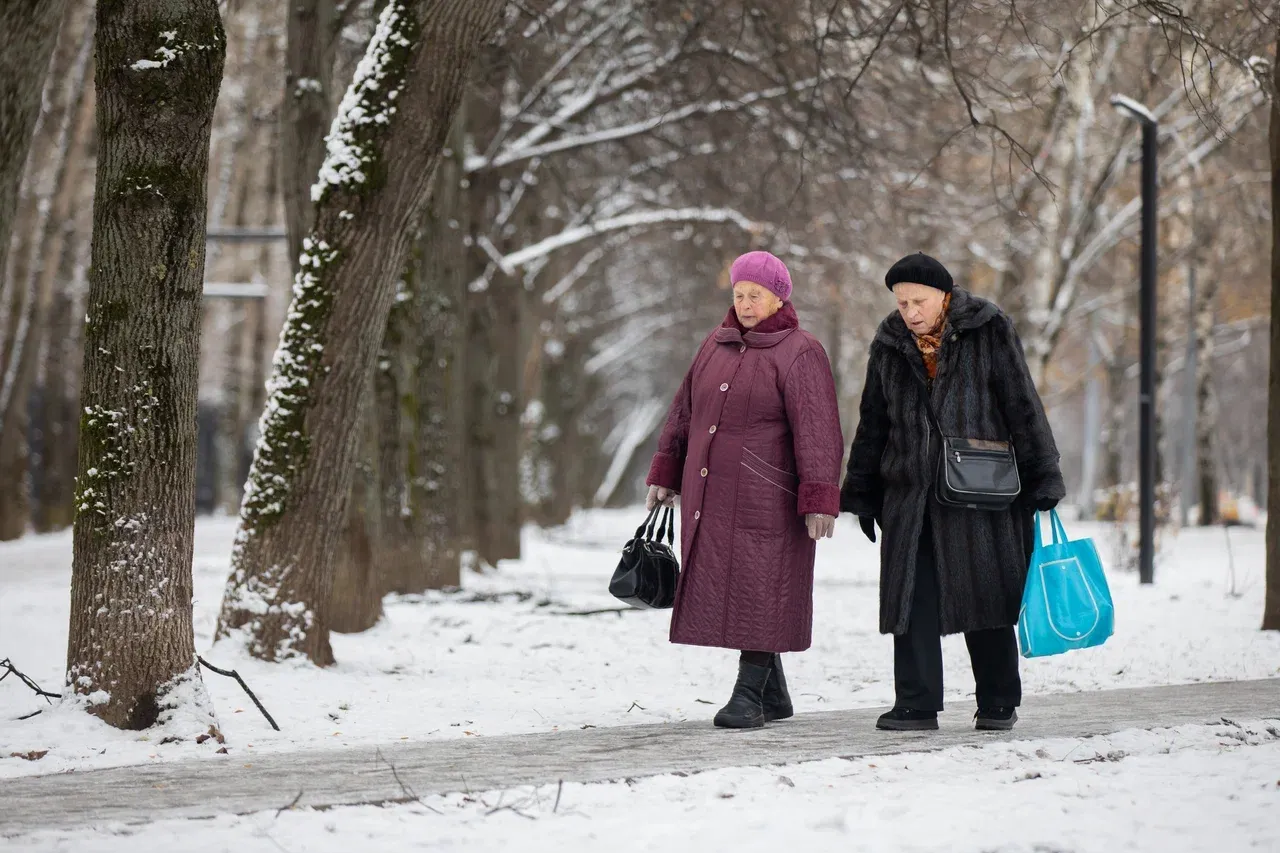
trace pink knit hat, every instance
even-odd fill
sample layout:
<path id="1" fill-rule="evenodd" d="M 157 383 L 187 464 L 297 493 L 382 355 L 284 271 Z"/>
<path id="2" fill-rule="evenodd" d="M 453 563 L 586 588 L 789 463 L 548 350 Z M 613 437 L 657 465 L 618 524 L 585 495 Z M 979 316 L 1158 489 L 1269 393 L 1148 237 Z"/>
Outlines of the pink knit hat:
<path id="1" fill-rule="evenodd" d="M 752 251 L 740 256 L 733 262 L 730 272 L 731 286 L 743 281 L 757 283 L 772 292 L 785 302 L 789 300 L 793 289 L 791 277 L 785 264 L 776 256 L 766 251 Z"/>

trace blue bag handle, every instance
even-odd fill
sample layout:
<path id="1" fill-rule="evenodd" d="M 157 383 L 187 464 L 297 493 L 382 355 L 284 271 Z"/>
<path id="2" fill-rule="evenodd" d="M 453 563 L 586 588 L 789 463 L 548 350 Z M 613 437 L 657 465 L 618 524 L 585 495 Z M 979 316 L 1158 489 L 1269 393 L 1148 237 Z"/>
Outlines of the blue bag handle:
<path id="1" fill-rule="evenodd" d="M 1052 545 L 1068 544 L 1068 537 L 1056 509 L 1049 512 L 1052 532 Z M 1036 513 L 1034 519 L 1035 536 L 1034 545 L 1036 550 L 1042 549 L 1043 545 L 1041 526 L 1041 513 Z"/>
<path id="2" fill-rule="evenodd" d="M 1069 540 L 1059 515 L 1055 509 L 1050 511 L 1050 517 L 1053 528 L 1054 544 L 1067 544 Z"/>

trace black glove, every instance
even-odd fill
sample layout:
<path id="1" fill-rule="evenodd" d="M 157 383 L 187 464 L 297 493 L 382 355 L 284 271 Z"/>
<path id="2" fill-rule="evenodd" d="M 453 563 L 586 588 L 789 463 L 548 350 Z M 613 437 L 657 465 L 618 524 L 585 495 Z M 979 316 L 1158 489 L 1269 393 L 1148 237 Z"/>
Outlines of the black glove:
<path id="1" fill-rule="evenodd" d="M 877 539 L 875 530 L 874 519 L 870 516 L 859 516 L 859 523 L 864 533 L 871 542 L 875 543 Z"/>
<path id="2" fill-rule="evenodd" d="M 1033 502 L 1032 506 L 1035 511 L 1040 512 L 1049 512 L 1055 509 L 1059 502 L 1057 499 L 1049 498 L 1040 498 Z"/>

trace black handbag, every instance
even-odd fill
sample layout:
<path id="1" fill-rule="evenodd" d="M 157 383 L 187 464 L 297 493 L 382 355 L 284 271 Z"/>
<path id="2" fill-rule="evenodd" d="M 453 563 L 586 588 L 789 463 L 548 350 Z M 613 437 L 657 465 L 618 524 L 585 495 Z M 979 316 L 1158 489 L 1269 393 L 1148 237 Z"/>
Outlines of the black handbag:
<path id="1" fill-rule="evenodd" d="M 930 418 L 941 439 L 941 451 L 935 489 L 938 501 L 947 506 L 984 511 L 1006 511 L 1022 492 L 1015 451 L 1010 442 L 965 438 L 949 437 L 944 434 L 930 404 L 929 409 Z"/>
<path id="2" fill-rule="evenodd" d="M 679 563 L 671 547 L 674 543 L 674 511 L 670 508 L 655 507 L 623 549 L 622 556 L 609 584 L 609 592 L 624 603 L 640 609 L 666 609 L 673 606 L 679 574 Z"/>

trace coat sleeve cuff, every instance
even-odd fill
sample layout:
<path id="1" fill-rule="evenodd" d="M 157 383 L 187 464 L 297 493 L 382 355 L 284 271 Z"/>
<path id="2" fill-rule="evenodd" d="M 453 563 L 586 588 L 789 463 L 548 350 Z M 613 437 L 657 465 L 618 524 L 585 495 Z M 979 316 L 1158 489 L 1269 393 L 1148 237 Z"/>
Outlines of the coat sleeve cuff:
<path id="1" fill-rule="evenodd" d="M 854 515 L 880 518 L 882 509 L 877 490 L 850 477 L 845 483 L 840 493 L 840 508 L 842 512 L 846 512 Z"/>
<path id="2" fill-rule="evenodd" d="M 798 498 L 798 511 L 800 515 L 821 514 L 837 516 L 840 510 L 840 498 L 839 489 L 835 484 L 821 483 L 803 483 L 799 485 Z"/>
<path id="3" fill-rule="evenodd" d="M 654 455 L 646 482 L 646 485 L 663 487 L 679 493 L 681 486 L 683 465 L 681 461 L 670 455 L 659 452 Z"/>

